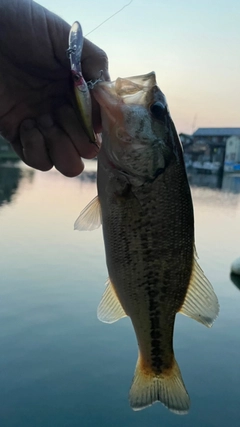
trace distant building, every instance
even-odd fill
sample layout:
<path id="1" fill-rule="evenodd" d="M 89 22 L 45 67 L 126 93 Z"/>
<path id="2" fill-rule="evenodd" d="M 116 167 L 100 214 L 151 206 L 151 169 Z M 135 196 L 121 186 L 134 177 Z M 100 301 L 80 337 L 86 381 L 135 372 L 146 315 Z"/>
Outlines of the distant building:
<path id="1" fill-rule="evenodd" d="M 193 142 L 193 137 L 191 135 L 183 133 L 180 133 L 179 136 L 182 143 L 183 148 L 184 148 L 192 144 Z"/>
<path id="2" fill-rule="evenodd" d="M 195 131 L 191 137 L 191 141 L 185 138 L 183 143 L 184 151 L 184 156 L 186 164 L 202 170 L 207 169 L 211 170 L 214 166 L 214 170 L 223 169 L 225 157 L 226 146 L 227 142 L 231 137 L 240 138 L 240 127 L 238 128 L 200 128 Z M 181 134 L 180 137 L 182 139 Z"/>
<path id="3" fill-rule="evenodd" d="M 218 162 L 223 165 L 225 157 L 226 143 L 229 138 L 233 136 L 240 136 L 240 128 L 200 128 L 192 134 L 194 142 L 199 146 L 202 145 L 206 145 L 205 160 L 211 162 Z"/>
<path id="4" fill-rule="evenodd" d="M 194 142 L 198 141 L 198 142 L 202 141 L 207 143 L 211 145 L 223 146 L 225 147 L 227 139 L 232 136 L 240 136 L 240 128 L 200 128 L 192 134 Z"/>
<path id="5" fill-rule="evenodd" d="M 240 136 L 231 136 L 231 137 L 227 139 L 226 146 L 226 150 L 224 166 L 224 171 L 229 172 L 231 172 L 240 171 Z"/>

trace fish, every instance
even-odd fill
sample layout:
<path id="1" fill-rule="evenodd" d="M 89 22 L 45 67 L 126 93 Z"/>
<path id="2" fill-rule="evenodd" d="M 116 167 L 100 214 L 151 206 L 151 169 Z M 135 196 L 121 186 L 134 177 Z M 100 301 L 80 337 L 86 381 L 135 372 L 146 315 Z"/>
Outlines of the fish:
<path id="1" fill-rule="evenodd" d="M 81 24 L 77 21 L 75 21 L 72 26 L 69 33 L 69 46 L 67 50 L 67 53 L 69 57 L 71 66 L 71 71 L 74 90 L 75 97 L 74 98 L 74 104 L 76 104 L 75 111 L 79 112 L 79 117 L 85 131 L 91 143 L 93 143 L 99 148 L 101 142 L 99 136 L 94 132 L 92 120 L 92 104 L 91 97 L 88 85 L 83 76 L 81 66 L 81 59 L 83 47 L 84 39 Z"/>
<path id="2" fill-rule="evenodd" d="M 174 354 L 173 337 L 176 314 L 180 313 L 192 318 L 210 328 L 219 313 L 219 304 L 213 288 L 199 265 L 195 248 L 193 203 L 184 163 L 182 146 L 169 111 L 165 96 L 157 85 L 155 72 L 127 78 L 118 78 L 113 82 L 100 82 L 93 88 L 93 94 L 100 106 L 103 130 L 102 137 L 102 146 L 98 156 L 97 184 L 98 194 L 80 214 L 75 223 L 75 230 L 94 230 L 102 224 L 108 273 L 107 285 L 98 308 L 98 318 L 105 323 L 113 323 L 126 316 L 130 317 L 138 343 L 138 358 L 129 396 L 130 405 L 133 410 L 140 410 L 159 401 L 171 411 L 180 414 L 188 413 L 190 405 L 190 399 Z"/>

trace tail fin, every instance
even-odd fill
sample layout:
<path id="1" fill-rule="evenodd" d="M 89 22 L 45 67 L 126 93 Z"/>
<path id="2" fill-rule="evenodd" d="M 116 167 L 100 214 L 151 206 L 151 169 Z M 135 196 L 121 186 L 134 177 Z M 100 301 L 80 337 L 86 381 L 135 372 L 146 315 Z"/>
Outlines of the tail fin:
<path id="1" fill-rule="evenodd" d="M 139 357 L 137 364 L 129 396 L 130 404 L 133 410 L 140 410 L 151 405 L 155 402 L 159 401 L 173 412 L 180 414 L 185 414 L 189 411 L 190 401 L 189 396 L 185 388 L 182 378 L 181 373 L 175 358 L 171 370 L 166 371 L 156 376 L 153 372 L 145 373 L 141 368 L 140 359 Z"/>

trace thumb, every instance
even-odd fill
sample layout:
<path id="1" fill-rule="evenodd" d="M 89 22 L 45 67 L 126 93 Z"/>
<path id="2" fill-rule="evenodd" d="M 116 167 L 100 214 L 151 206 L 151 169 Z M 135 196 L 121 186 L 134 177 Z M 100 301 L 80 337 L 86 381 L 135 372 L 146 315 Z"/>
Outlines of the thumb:
<path id="1" fill-rule="evenodd" d="M 102 75 L 104 80 L 109 81 L 110 79 L 108 68 L 108 59 L 107 55 L 104 51 L 87 39 L 84 39 L 84 43 L 83 48 L 81 61 L 83 74 L 86 81 L 91 80 L 97 80 L 100 76 L 100 71 L 104 72 Z"/>

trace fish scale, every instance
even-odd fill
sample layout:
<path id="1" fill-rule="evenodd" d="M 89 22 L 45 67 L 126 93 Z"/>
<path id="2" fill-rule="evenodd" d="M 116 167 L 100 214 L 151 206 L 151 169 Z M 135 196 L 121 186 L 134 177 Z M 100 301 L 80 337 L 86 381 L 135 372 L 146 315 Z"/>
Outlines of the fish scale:
<path id="1" fill-rule="evenodd" d="M 149 368 L 159 375 L 165 367 L 169 368 L 169 359 L 172 360 L 172 332 L 176 313 L 183 303 L 190 278 L 192 268 L 193 248 L 193 216 L 191 198 L 187 203 L 185 187 L 187 183 L 184 169 L 181 176 L 178 170 L 178 165 L 173 165 L 164 175 L 160 175 L 151 185 L 147 184 L 145 189 L 138 190 L 129 197 L 122 199 L 109 194 L 108 200 L 109 205 L 105 207 L 108 214 L 103 223 L 104 240 L 109 242 L 106 248 L 106 255 L 109 275 L 124 310 L 130 317 L 136 332 L 141 352 L 150 364 Z M 151 330 L 160 329 L 161 324 L 161 340 L 152 339 L 146 344 L 145 333 L 142 323 L 149 325 L 147 333 L 151 338 Z M 172 203 L 168 201 L 169 196 L 164 190 L 167 186 L 172 193 L 171 186 L 174 181 L 173 169 L 175 169 L 178 186 L 171 197 Z M 176 221 L 176 211 L 188 211 L 180 217 L 180 223 Z M 141 309 L 141 321 L 135 314 L 135 310 L 139 313 L 139 300 Z M 133 299 L 131 290 L 133 286 L 136 291 L 137 298 Z M 175 298 L 169 298 L 173 286 Z M 161 357 L 161 370 L 157 365 Z M 185 261 L 184 276 L 182 272 L 184 259 Z M 99 190 L 99 198 L 104 197 Z M 184 244 L 187 239 L 189 244 Z M 170 351 L 164 351 L 165 347 Z M 152 353 L 156 355 L 153 359 Z M 136 251 L 131 250 L 132 246 Z M 153 313 L 153 320 L 150 319 Z"/>

